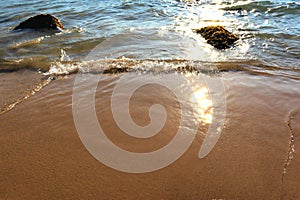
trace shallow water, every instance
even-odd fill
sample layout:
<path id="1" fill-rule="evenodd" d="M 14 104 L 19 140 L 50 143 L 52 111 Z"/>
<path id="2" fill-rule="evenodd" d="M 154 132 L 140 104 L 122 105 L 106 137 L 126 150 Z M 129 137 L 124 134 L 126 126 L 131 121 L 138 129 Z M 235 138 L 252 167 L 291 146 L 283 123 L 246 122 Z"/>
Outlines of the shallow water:
<path id="1" fill-rule="evenodd" d="M 236 71 L 244 70 L 250 72 L 292 77 L 297 79 L 300 75 L 299 57 L 300 39 L 300 21 L 299 15 L 300 5 L 298 1 L 221 1 L 213 0 L 209 1 L 185 2 L 171 0 L 153 1 L 140 0 L 126 1 L 57 1 L 50 3 L 36 0 L 22 2 L 16 1 L 2 2 L 0 16 L 1 20 L 0 35 L 0 72 L 5 73 L 25 68 L 48 75 L 57 75 L 73 73 L 77 71 L 99 73 L 111 65 L 106 59 L 117 59 L 117 67 L 131 67 L 145 72 L 158 71 L 172 71 L 193 61 L 199 62 L 196 67 L 202 70 L 217 71 L 227 70 Z M 193 29 L 209 25 L 223 25 L 241 38 L 232 49 L 218 50 L 207 44 L 201 36 L 194 33 Z M 39 13 L 49 13 L 61 19 L 66 29 L 62 32 L 54 33 L 45 31 L 35 32 L 31 30 L 12 31 L 17 24 L 31 16 Z M 122 59 L 131 59 L 131 62 L 123 62 Z M 1 105 L 6 105 L 11 102 L 2 102 Z M 164 64 L 161 60 L 167 60 Z M 176 62 L 181 59 L 182 63 Z"/>
<path id="2" fill-rule="evenodd" d="M 170 0 L 158 1 L 90 1 L 58 1 L 54 4 L 41 1 L 26 2 L 12 1 L 3 3 L 0 13 L 1 22 L 0 35 L 1 42 L 0 47 L 1 58 L 0 63 L 1 113 L 7 112 L 47 86 L 51 81 L 76 72 L 98 74 L 115 72 L 109 68 L 121 69 L 139 74 L 146 74 L 159 77 L 163 74 L 173 75 L 182 73 L 188 77 L 196 76 L 181 87 L 182 92 L 191 87 L 204 76 L 223 76 L 223 72 L 232 71 L 244 71 L 251 74 L 260 75 L 268 75 L 276 80 L 278 76 L 299 80 L 300 74 L 299 59 L 299 34 L 300 30 L 299 13 L 300 4 L 296 1 L 213 1 L 183 2 Z M 207 44 L 201 36 L 194 33 L 193 29 L 209 25 L 222 25 L 240 37 L 235 46 L 226 50 L 218 50 Z M 13 28 L 21 21 L 35 14 L 48 13 L 60 18 L 66 29 L 61 32 L 38 31 L 28 30 L 14 31 Z M 193 106 L 189 99 L 183 99 L 184 103 Z M 87 83 L 84 88 L 90 88 Z"/>
<path id="3" fill-rule="evenodd" d="M 114 58 L 125 57 L 137 59 L 189 59 L 214 62 L 219 61 L 256 60 L 270 66 L 275 66 L 285 69 L 299 69 L 300 27 L 299 15 L 300 5 L 298 1 L 283 0 L 271 1 L 223 1 L 219 0 L 201 1 L 194 3 L 186 3 L 172 0 L 152 1 L 141 0 L 123 1 L 56 1 L 52 4 L 44 1 L 23 1 L 21 4 L 18 0 L 2 2 L 0 16 L 1 20 L 0 37 L 1 42 L 0 47 L 1 67 L 7 64 L 28 66 L 45 71 L 56 61 L 60 61 L 61 52 L 62 48 L 70 58 L 77 61 L 84 59 L 95 46 L 100 45 L 102 51 L 98 58 Z M 193 33 L 192 29 L 199 28 L 208 25 L 223 25 L 242 38 L 233 49 L 222 51 L 217 50 L 207 44 L 202 37 Z M 67 29 L 61 33 L 33 32 L 29 30 L 21 31 L 11 31 L 18 23 L 35 14 L 49 13 L 59 18 Z"/>
<path id="4" fill-rule="evenodd" d="M 182 72 L 184 76 L 193 78 L 181 88 L 182 92 L 191 87 L 204 76 L 223 76 L 223 72 L 232 71 L 244 71 L 250 74 L 274 76 L 274 82 L 279 76 L 299 80 L 300 75 L 299 56 L 299 35 L 300 31 L 299 12 L 300 4 L 296 1 L 212 1 L 183 2 L 170 0 L 156 1 L 100 1 L 92 0 L 90 1 L 58 1 L 54 4 L 41 1 L 26 2 L 12 1 L 3 3 L 0 13 L 1 22 L 0 35 L 0 62 L 1 114 L 9 111 L 41 90 L 55 79 L 66 78 L 70 74 L 79 72 L 84 74 L 89 73 L 100 75 L 104 73 L 114 73 L 113 69 L 121 69 L 139 74 L 146 74 L 159 77 L 163 74 L 175 75 Z M 194 33 L 193 29 L 209 25 L 222 25 L 240 37 L 234 47 L 226 50 L 218 50 L 207 44 L 201 36 Z M 61 32 L 38 31 L 28 30 L 14 31 L 13 28 L 21 21 L 35 14 L 50 13 L 61 19 L 66 29 Z M 188 99 L 184 99 L 184 104 L 193 105 Z M 84 88 L 90 88 L 87 83 Z"/>

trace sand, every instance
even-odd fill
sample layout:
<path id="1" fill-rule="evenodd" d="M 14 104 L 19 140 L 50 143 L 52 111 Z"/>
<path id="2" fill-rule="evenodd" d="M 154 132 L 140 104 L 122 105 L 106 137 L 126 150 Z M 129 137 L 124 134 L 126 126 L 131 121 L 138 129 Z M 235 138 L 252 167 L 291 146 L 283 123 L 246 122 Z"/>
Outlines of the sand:
<path id="1" fill-rule="evenodd" d="M 72 112 L 72 92 L 75 75 L 71 75 L 61 79 L 55 80 L 27 100 L 20 103 L 11 110 L 0 115 L 0 199 L 182 199 L 297 199 L 300 195 L 300 175 L 299 171 L 300 163 L 299 150 L 300 142 L 299 138 L 300 130 L 300 84 L 299 80 L 278 76 L 250 74 L 243 72 L 227 72 L 222 74 L 226 90 L 227 114 L 225 125 L 220 138 L 213 150 L 203 159 L 198 159 L 198 153 L 209 125 L 200 126 L 195 139 L 190 147 L 177 161 L 162 169 L 154 172 L 138 174 L 121 172 L 106 166 L 94 158 L 85 148 L 79 137 L 74 124 Z M 103 85 L 98 87 L 96 109 L 102 111 L 97 113 L 100 122 L 104 129 L 111 134 L 109 138 L 122 148 L 138 152 L 144 152 L 161 147 L 174 136 L 174 132 L 178 126 L 178 120 L 174 119 L 167 121 L 166 126 L 160 134 L 146 141 L 141 139 L 133 139 L 128 136 L 124 136 L 113 121 L 109 108 L 111 89 L 116 77 L 108 75 Z M 162 90 L 156 90 L 150 87 L 145 87 L 143 92 L 150 90 L 154 97 L 161 96 L 169 111 L 177 115 L 176 101 L 173 96 Z M 142 109 L 132 113 L 134 119 L 141 125 L 147 123 L 147 115 L 138 114 L 146 109 Z"/>

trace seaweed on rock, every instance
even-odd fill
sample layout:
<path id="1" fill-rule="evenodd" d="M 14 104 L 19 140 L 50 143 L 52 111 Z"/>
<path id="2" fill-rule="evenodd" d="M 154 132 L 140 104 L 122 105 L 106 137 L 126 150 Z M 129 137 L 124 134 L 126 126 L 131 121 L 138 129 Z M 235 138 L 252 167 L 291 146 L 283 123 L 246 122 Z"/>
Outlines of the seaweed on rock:
<path id="1" fill-rule="evenodd" d="M 223 49 L 230 48 L 234 43 L 236 41 L 240 38 L 227 30 L 222 26 L 209 26 L 198 29 L 196 29 L 195 32 L 199 34 L 207 40 L 207 43 L 213 46 L 218 49 Z"/>

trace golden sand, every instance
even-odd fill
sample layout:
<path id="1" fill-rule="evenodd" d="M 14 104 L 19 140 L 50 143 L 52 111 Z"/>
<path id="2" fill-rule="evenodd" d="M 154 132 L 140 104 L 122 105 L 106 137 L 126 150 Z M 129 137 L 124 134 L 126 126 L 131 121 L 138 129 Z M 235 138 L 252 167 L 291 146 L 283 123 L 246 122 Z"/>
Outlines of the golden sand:
<path id="1" fill-rule="evenodd" d="M 17 105 L 14 109 L 0 115 L 0 199 L 281 199 L 296 199 L 300 194 L 300 161 L 298 153 L 300 129 L 299 125 L 300 117 L 300 81 L 282 77 L 260 76 L 243 73 L 229 73 L 222 74 L 226 88 L 227 114 L 225 126 L 217 144 L 207 157 L 200 160 L 197 156 L 208 126 L 200 126 L 195 140 L 183 156 L 171 165 L 160 170 L 149 173 L 139 174 L 124 173 L 107 167 L 90 155 L 80 140 L 75 127 L 72 114 L 72 89 L 75 76 L 69 76 L 60 80 L 55 80 L 33 96 Z M 142 152 L 160 148 L 172 138 L 178 124 L 178 120 L 174 119 L 169 120 L 161 133 L 147 141 L 140 139 L 133 139 L 123 135 L 114 122 L 110 109 L 110 96 L 115 76 L 107 76 L 107 80 L 98 86 L 96 98 L 96 109 L 102 111 L 97 113 L 100 122 L 112 141 L 119 146 L 130 151 Z M 165 91 L 147 87 L 143 89 L 156 95 L 161 95 L 164 102 L 168 105 L 167 110 L 176 113 L 176 102 L 173 95 L 166 95 Z M 138 115 L 141 110 L 132 112 L 132 116 L 141 126 L 147 122 L 147 115 Z M 139 101 L 132 98 L 133 105 L 139 105 Z M 291 152 L 293 158 L 287 155 Z"/>

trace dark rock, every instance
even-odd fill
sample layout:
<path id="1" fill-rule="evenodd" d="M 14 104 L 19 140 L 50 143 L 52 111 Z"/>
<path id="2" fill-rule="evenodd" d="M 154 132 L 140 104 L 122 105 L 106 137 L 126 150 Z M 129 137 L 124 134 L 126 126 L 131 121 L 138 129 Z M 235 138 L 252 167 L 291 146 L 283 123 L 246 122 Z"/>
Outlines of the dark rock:
<path id="1" fill-rule="evenodd" d="M 240 7 L 225 7 L 227 8 L 222 8 L 222 10 L 229 11 L 240 11 L 244 10 Z"/>
<path id="2" fill-rule="evenodd" d="M 209 27 L 199 28 L 201 29 L 196 29 L 195 32 L 199 34 L 207 40 L 207 43 L 213 46 L 218 49 L 223 49 L 230 48 L 234 43 L 236 41 L 240 38 L 239 37 L 233 34 L 228 31 L 222 26 L 207 26 Z"/>
<path id="3" fill-rule="evenodd" d="M 104 70 L 103 73 L 104 74 L 115 74 L 128 72 L 131 70 L 127 67 L 111 67 L 109 68 Z"/>
<path id="4" fill-rule="evenodd" d="M 36 29 L 34 30 L 43 29 L 53 29 L 55 30 L 64 29 L 64 28 L 61 22 L 55 17 L 49 14 L 41 14 L 39 15 L 38 15 L 31 17 L 28 19 L 22 22 L 17 26 L 13 29 L 15 30 L 22 29 Z"/>
<path id="5" fill-rule="evenodd" d="M 188 65 L 187 65 L 183 67 L 178 67 L 177 66 L 176 71 L 185 73 L 190 72 L 190 73 L 197 72 L 198 72 L 198 69 L 196 67 Z"/>

